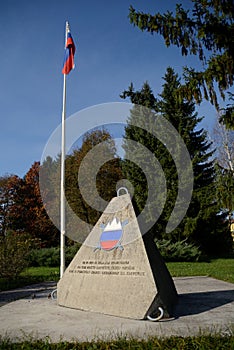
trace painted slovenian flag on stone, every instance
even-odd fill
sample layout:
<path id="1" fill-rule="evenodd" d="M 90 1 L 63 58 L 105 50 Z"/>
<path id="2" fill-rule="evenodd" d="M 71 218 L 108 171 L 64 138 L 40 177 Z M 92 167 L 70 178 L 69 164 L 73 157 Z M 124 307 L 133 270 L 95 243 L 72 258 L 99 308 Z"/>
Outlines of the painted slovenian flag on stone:
<path id="1" fill-rule="evenodd" d="M 111 222 L 106 225 L 100 237 L 100 245 L 101 249 L 106 250 L 110 250 L 116 247 L 120 241 L 123 232 L 122 229 L 121 221 L 114 218 Z"/>

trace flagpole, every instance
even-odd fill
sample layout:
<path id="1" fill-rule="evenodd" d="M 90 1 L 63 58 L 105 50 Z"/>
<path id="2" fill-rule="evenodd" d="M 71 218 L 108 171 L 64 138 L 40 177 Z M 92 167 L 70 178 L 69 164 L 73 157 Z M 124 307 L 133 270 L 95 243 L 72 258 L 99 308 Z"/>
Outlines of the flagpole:
<path id="1" fill-rule="evenodd" d="M 61 173 L 60 196 L 60 277 L 61 279 L 65 270 L 65 215 L 65 162 L 65 156 L 66 148 L 65 131 L 66 109 L 66 74 L 64 74 L 63 85 L 63 99 L 62 116 L 62 120 L 61 143 Z M 66 47 L 68 28 L 68 22 L 66 22 L 65 37 L 65 47 Z"/>

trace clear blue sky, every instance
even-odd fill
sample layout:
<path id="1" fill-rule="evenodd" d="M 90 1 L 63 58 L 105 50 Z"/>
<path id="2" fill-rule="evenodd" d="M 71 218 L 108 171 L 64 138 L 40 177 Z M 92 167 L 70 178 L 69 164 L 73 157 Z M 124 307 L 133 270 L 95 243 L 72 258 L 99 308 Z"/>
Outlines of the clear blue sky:
<path id="1" fill-rule="evenodd" d="M 144 81 L 148 81 L 156 95 L 161 92 L 162 78 L 168 66 L 174 67 L 175 71 L 180 73 L 183 65 L 193 65 L 198 63 L 196 58 L 182 58 L 178 48 L 166 48 L 160 36 L 143 33 L 128 22 L 128 9 L 131 4 L 137 9 L 152 13 L 159 11 L 173 10 L 178 1 L 174 0 L 157 1 L 153 0 L 121 0 L 117 1 L 97 0 L 2 0 L 0 14 L 1 61 L 0 68 L 0 105 L 1 109 L 0 144 L 0 176 L 7 174 L 16 174 L 23 177 L 34 162 L 40 160 L 45 145 L 51 134 L 61 121 L 63 77 L 61 72 L 64 52 L 64 40 L 65 20 L 69 21 L 73 38 L 77 48 L 75 59 L 76 67 L 69 75 L 67 81 L 67 116 L 87 107 L 101 103 L 122 101 L 118 96 L 132 81 L 137 89 L 141 88 Z M 205 103 L 198 111 L 206 117 L 203 126 L 210 127 L 215 115 L 215 110 Z M 189 1 L 180 1 L 188 6 Z"/>

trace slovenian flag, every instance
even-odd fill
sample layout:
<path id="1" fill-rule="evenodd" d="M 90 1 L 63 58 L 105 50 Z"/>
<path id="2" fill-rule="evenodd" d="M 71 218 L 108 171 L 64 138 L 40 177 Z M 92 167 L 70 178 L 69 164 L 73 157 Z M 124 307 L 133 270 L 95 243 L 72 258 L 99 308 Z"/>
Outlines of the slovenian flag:
<path id="1" fill-rule="evenodd" d="M 123 232 L 121 222 L 115 218 L 111 221 L 111 222 L 107 224 L 102 233 L 100 237 L 100 248 L 104 250 L 112 250 L 112 249 L 117 247 L 122 237 Z"/>
<path id="2" fill-rule="evenodd" d="M 69 26 L 67 26 L 67 37 L 65 50 L 65 54 L 63 67 L 62 72 L 64 74 L 69 74 L 69 73 L 74 67 L 75 66 L 74 61 L 75 50 L 76 50 L 74 42 L 70 32 Z"/>

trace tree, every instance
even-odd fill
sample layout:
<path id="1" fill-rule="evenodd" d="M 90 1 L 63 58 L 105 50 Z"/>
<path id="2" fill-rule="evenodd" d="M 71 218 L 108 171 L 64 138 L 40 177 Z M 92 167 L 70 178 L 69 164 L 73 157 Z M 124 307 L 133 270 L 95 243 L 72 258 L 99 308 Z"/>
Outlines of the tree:
<path id="1" fill-rule="evenodd" d="M 112 197 L 116 196 L 116 184 L 121 178 L 121 174 L 120 160 L 116 154 L 116 150 L 114 141 L 107 130 L 102 130 L 96 129 L 84 135 L 81 147 L 75 145 L 71 151 L 66 157 L 65 164 L 65 194 L 66 202 L 65 206 L 66 214 L 66 235 L 73 241 L 83 242 L 92 227 L 99 218 L 107 203 Z M 48 156 L 41 166 L 40 173 L 40 187 L 44 205 L 50 217 L 51 217 L 57 228 L 60 228 L 60 155 L 54 161 Z M 67 242 L 72 244 L 72 241 Z"/>
<path id="2" fill-rule="evenodd" d="M 217 122 L 214 128 L 213 133 L 214 142 L 216 147 L 216 185 L 217 197 L 220 207 L 222 211 L 226 215 L 229 222 L 229 227 L 231 224 L 232 217 L 234 210 L 234 195 L 233 197 L 234 189 L 234 130 L 227 130 L 224 124 Z"/>
<path id="3" fill-rule="evenodd" d="M 157 101 L 147 81 L 143 86 L 141 91 L 135 91 L 132 83 L 128 90 L 123 92 L 121 96 L 123 98 L 130 97 L 131 102 L 135 104 L 131 111 L 130 117 L 127 121 L 127 125 L 125 131 L 123 147 L 125 151 L 124 161 L 122 163 L 123 172 L 125 176 L 130 182 L 134 189 L 133 204 L 137 217 L 143 211 L 150 193 L 150 188 L 160 189 L 154 193 L 154 199 L 152 198 L 147 206 L 147 210 L 142 219 L 142 222 L 137 219 L 140 226 L 141 232 L 145 231 L 145 226 L 150 227 L 152 222 L 154 222 L 154 217 L 159 215 L 159 213 L 165 199 L 165 192 L 161 195 L 160 191 L 164 186 L 163 180 L 160 173 L 160 171 L 150 154 L 155 154 L 160 147 L 160 141 L 152 135 L 153 131 L 157 126 L 157 117 L 151 110 L 157 110 Z M 142 127 L 147 126 L 147 131 Z M 139 145 L 142 145 L 146 148 L 143 148 Z M 132 141 L 136 142 L 128 142 Z"/>
<path id="4" fill-rule="evenodd" d="M 107 130 L 103 129 L 104 130 L 95 130 L 85 134 L 83 139 L 82 146 L 74 150 L 66 159 L 66 176 L 65 174 L 66 188 L 65 193 L 69 204 L 75 213 L 83 220 L 89 224 L 94 225 L 97 221 L 103 209 L 102 204 L 99 205 L 98 196 L 99 196 L 106 201 L 110 201 L 112 197 L 116 196 L 116 184 L 121 178 L 121 174 L 120 159 L 117 157 L 115 144 L 110 134 Z M 100 207 L 99 211 L 94 207 Z M 81 163 L 85 160 L 85 163 Z"/>
<path id="5" fill-rule="evenodd" d="M 27 234 L 14 232 L 8 229 L 4 236 L 0 236 L 0 278 L 5 278 L 10 280 L 14 278 L 18 277 L 25 267 L 27 267 L 29 263 L 27 258 L 32 248 L 35 247 L 34 241 Z"/>
<path id="6" fill-rule="evenodd" d="M 10 215 L 11 212 L 15 202 L 15 195 L 17 192 L 22 183 L 21 179 L 18 176 L 14 175 L 7 175 L 0 178 L 0 236 L 5 236 L 8 230 L 12 228 L 12 225 Z"/>
<path id="7" fill-rule="evenodd" d="M 207 138 L 207 134 L 203 129 L 199 129 L 199 124 L 202 118 L 198 118 L 195 108 L 194 102 L 184 100 L 180 101 L 175 98 L 181 81 L 171 68 L 168 68 L 164 78 L 163 90 L 156 103 L 151 106 L 151 109 L 160 114 L 170 122 L 178 132 L 183 139 L 190 154 L 194 175 L 194 186 L 192 198 L 189 208 L 185 217 L 177 228 L 168 235 L 165 230 L 165 228 L 174 206 L 178 188 L 177 170 L 174 162 L 165 145 L 145 134 L 142 128 L 140 131 L 131 126 L 132 118 L 136 118 L 133 112 L 126 128 L 125 138 L 130 138 L 138 142 L 142 142 L 155 156 L 159 161 L 162 167 L 166 180 L 167 192 L 165 205 L 162 213 L 159 219 L 152 229 L 155 237 L 160 238 L 169 238 L 174 241 L 186 239 L 197 244 L 207 253 L 216 253 L 229 248 L 230 239 L 223 223 L 221 216 L 218 215 L 219 209 L 216 202 L 215 179 L 214 163 L 211 159 L 213 152 Z M 124 171 L 129 180 L 134 182 L 135 192 L 135 204 L 139 213 L 144 207 L 147 192 L 146 181 L 138 173 L 131 164 L 125 163 Z M 132 85 L 129 90 L 124 92 L 122 96 L 126 98 L 128 95 L 136 104 L 138 96 L 141 96 L 141 101 L 146 97 L 145 92 L 150 90 L 152 95 L 151 87 L 144 85 L 142 90 L 135 93 Z M 157 113 L 155 119 L 155 127 L 157 127 Z M 151 101 L 156 101 L 156 99 L 151 97 Z M 149 100 L 145 103 L 149 106 Z"/>
<path id="8" fill-rule="evenodd" d="M 10 228 L 17 232 L 23 232 L 29 234 L 31 238 L 38 239 L 43 246 L 53 246 L 58 244 L 59 234 L 58 236 L 58 231 L 49 218 L 44 207 L 40 193 L 39 178 L 40 163 L 35 161 L 23 179 L 20 179 L 20 184 L 14 194 L 13 203 L 9 211 Z"/>
<path id="9" fill-rule="evenodd" d="M 232 130 L 228 130 L 223 123 L 216 122 L 216 123 L 213 130 L 213 141 L 215 145 L 216 149 L 216 158 L 217 162 L 220 166 L 221 167 L 232 172 L 233 176 L 234 174 L 234 131 Z"/>
<path id="10" fill-rule="evenodd" d="M 216 166 L 216 184 L 217 198 L 219 205 L 220 209 L 227 219 L 230 227 L 234 210 L 234 195 L 233 197 L 234 189 L 234 177 L 233 172 L 227 169 L 222 167 L 217 163 Z"/>
<path id="11" fill-rule="evenodd" d="M 23 220 L 15 210 L 16 208 L 16 203 L 18 194 L 23 184 L 23 180 L 15 175 L 7 175 L 0 178 L 0 277 L 11 279 L 17 277 L 20 273 L 28 264 L 27 257 L 30 251 L 35 244 L 35 242 L 27 233 L 20 231 L 13 231 L 14 221 L 13 223 L 14 214 L 17 216 L 21 226 Z"/>
<path id="12" fill-rule="evenodd" d="M 209 0 L 192 0 L 193 4 L 192 13 L 184 9 L 181 5 L 177 4 L 175 14 L 168 12 L 163 14 L 157 13 L 154 15 L 137 12 L 131 5 L 129 14 L 130 22 L 137 26 L 143 31 L 160 34 L 164 39 L 166 46 L 174 45 L 181 48 L 181 54 L 185 56 L 189 54 L 197 56 L 202 63 L 202 70 L 197 70 L 193 68 L 184 67 L 184 84 L 179 86 L 178 95 L 180 99 L 186 98 L 188 100 L 194 99 L 198 104 L 204 99 L 209 100 L 219 110 L 219 105 L 216 90 L 216 85 L 221 97 L 224 101 L 226 95 L 225 92 L 232 87 L 234 78 L 234 42 L 233 38 L 234 22 L 234 4 L 233 0 L 217 0 L 213 1 Z M 232 102 L 234 95 L 229 91 L 230 103 L 224 111 L 221 120 L 229 127 L 234 129 L 234 106 Z"/>

